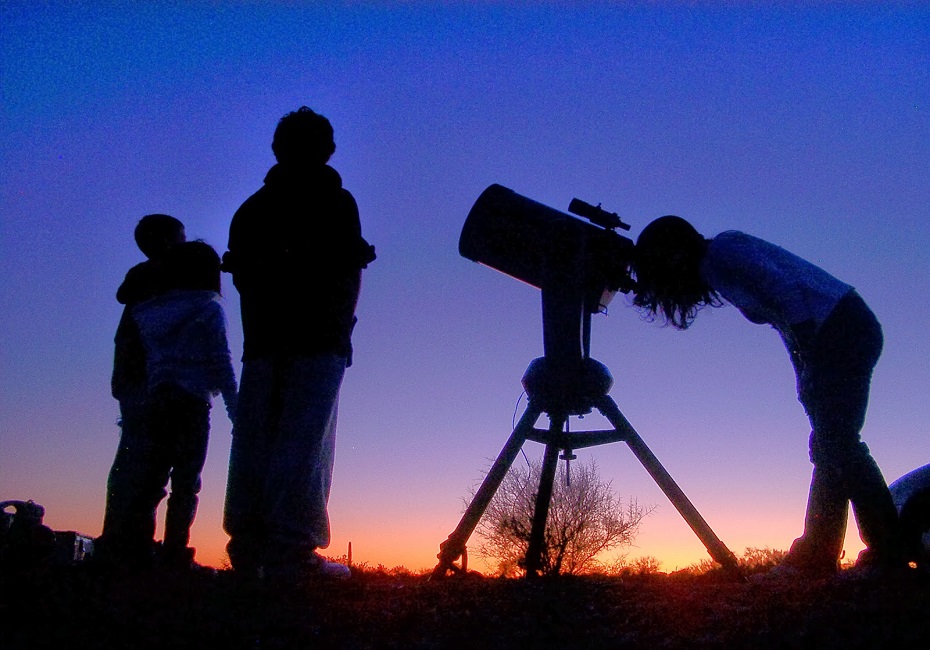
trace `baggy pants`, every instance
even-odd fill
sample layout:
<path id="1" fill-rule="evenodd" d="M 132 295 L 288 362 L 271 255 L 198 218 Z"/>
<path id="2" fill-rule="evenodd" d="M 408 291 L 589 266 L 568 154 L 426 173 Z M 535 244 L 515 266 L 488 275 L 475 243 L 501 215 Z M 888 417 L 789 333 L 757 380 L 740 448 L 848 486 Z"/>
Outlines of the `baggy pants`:
<path id="1" fill-rule="evenodd" d="M 339 355 L 324 354 L 290 359 L 254 359 L 243 362 L 236 421 L 233 428 L 223 529 L 231 536 L 227 549 L 233 569 L 247 570 L 297 567 L 316 549 L 328 547 L 330 540 L 328 505 L 333 469 L 338 398 L 347 360 Z"/>

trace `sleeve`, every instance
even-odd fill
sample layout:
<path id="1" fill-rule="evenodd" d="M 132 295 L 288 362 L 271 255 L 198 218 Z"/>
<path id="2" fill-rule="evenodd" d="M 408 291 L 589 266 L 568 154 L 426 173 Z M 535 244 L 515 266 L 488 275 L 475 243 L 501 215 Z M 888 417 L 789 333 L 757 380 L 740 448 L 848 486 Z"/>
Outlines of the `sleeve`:
<path id="1" fill-rule="evenodd" d="M 238 400 L 238 390 L 234 371 L 232 366 L 231 357 L 226 334 L 225 319 L 220 311 L 220 324 L 217 330 L 217 357 L 219 377 L 219 386 L 230 420 L 235 422 L 235 416 Z"/>
<path id="2" fill-rule="evenodd" d="M 260 190 L 245 201 L 234 214 L 230 224 L 227 250 L 222 256 L 221 271 L 230 273 L 237 288 L 250 283 L 254 278 L 256 272 L 260 273 L 268 262 L 274 262 L 274 256 L 266 252 L 269 236 L 266 227 L 261 227 L 261 216 L 268 212 L 274 212 L 268 208 L 267 193 Z"/>
<path id="3" fill-rule="evenodd" d="M 226 321 L 224 311 L 219 303 L 213 302 L 206 329 L 207 335 L 206 348 L 208 352 L 206 363 L 207 367 L 207 375 L 210 379 L 210 389 L 213 394 L 218 392 L 222 395 L 230 420 L 234 421 L 237 402 L 237 385 L 227 338 Z"/>
<path id="4" fill-rule="evenodd" d="M 240 244 L 242 237 L 242 225 L 241 223 L 244 218 L 242 214 L 245 207 L 245 203 L 236 212 L 231 220 L 227 245 L 227 251 L 222 254 L 221 271 L 232 274 L 235 280 L 241 268 L 240 262 L 241 258 Z"/>
<path id="5" fill-rule="evenodd" d="M 348 190 L 342 189 L 340 216 L 344 224 L 344 234 L 346 250 L 346 260 L 349 267 L 353 269 L 362 269 L 367 268 L 368 264 L 376 259 L 375 247 L 367 242 L 362 235 L 358 206 L 352 194 Z"/>

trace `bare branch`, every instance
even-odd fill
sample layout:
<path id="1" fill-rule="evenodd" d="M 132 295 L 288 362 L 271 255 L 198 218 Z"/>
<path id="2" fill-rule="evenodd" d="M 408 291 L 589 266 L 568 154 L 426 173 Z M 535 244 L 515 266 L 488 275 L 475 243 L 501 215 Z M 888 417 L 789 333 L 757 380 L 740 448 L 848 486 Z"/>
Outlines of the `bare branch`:
<path id="1" fill-rule="evenodd" d="M 571 482 L 566 485 L 564 465 L 560 465 L 555 482 L 544 538 L 543 572 L 549 573 L 585 574 L 603 568 L 598 556 L 615 548 L 631 545 L 639 531 L 640 522 L 655 509 L 640 506 L 634 498 L 627 501 L 614 495 L 610 482 L 600 480 L 594 459 L 584 464 L 572 464 Z M 528 547 L 535 506 L 536 493 L 541 472 L 541 462 L 510 468 L 475 531 L 480 541 L 476 551 L 477 555 L 494 562 L 499 575 L 518 575 Z"/>

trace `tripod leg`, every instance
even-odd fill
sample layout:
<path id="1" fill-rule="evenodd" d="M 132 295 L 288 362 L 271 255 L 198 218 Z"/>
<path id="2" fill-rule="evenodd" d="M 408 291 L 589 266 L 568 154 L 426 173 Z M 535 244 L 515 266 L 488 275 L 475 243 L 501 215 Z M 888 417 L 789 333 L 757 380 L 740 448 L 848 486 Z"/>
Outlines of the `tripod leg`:
<path id="1" fill-rule="evenodd" d="M 717 536 L 685 494 L 642 439 L 622 414 L 614 401 L 608 394 L 598 400 L 597 407 L 616 429 L 624 433 L 626 442 L 637 458 L 676 508 L 704 545 L 711 557 L 728 572 L 738 576 L 742 575 L 736 557 Z"/>
<path id="2" fill-rule="evenodd" d="M 431 578 L 444 577 L 449 571 L 459 569 L 453 564 L 465 551 L 466 544 L 496 492 L 542 412 L 531 401 L 523 415 L 480 486 L 456 528 L 440 546 L 438 557 L 440 561 L 431 574 Z"/>
<path id="3" fill-rule="evenodd" d="M 559 458 L 559 447 L 550 442 L 546 447 L 541 475 L 534 508 L 534 517 L 525 561 L 526 577 L 537 576 L 542 569 L 543 559 L 545 548 L 545 529 L 553 491 L 554 479 Z M 557 423 L 558 418 L 553 418 L 550 431 L 560 431 L 564 425 L 564 417 Z"/>

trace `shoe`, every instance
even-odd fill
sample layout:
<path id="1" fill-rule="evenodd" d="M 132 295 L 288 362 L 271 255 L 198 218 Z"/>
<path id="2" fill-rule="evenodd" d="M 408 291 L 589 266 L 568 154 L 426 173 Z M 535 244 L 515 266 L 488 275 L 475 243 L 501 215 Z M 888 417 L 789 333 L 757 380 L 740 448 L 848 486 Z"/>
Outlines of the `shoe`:
<path id="1" fill-rule="evenodd" d="M 156 560 L 156 546 L 154 542 L 138 544 L 138 543 L 129 544 L 122 540 L 116 542 L 100 537 L 95 540 L 93 553 L 88 560 L 88 565 L 99 571 L 109 573 L 141 573 L 149 571 L 154 567 Z"/>
<path id="2" fill-rule="evenodd" d="M 861 551 L 854 566 L 840 573 L 839 578 L 845 581 L 867 581 L 900 579 L 913 575 L 912 570 L 903 558 L 885 556 L 878 554 L 873 550 L 868 548 Z"/>
<path id="3" fill-rule="evenodd" d="M 163 569 L 171 572 L 189 574 L 194 574 L 208 576 L 217 576 L 217 570 L 211 567 L 202 565 L 194 561 L 196 549 L 192 547 L 188 547 L 174 548 L 161 545 L 157 557 L 158 565 Z"/>
<path id="4" fill-rule="evenodd" d="M 787 555 L 783 561 L 766 572 L 749 576 L 748 581 L 757 584 L 768 584 L 798 582 L 831 578 L 837 573 L 835 563 L 825 564 L 804 563 L 792 561 Z"/>
<path id="5" fill-rule="evenodd" d="M 163 568 L 184 570 L 189 569 L 194 563 L 194 557 L 196 550 L 191 547 L 171 547 L 163 544 L 159 544 L 156 553 L 156 560 Z"/>
<path id="6" fill-rule="evenodd" d="M 247 568 L 243 567 L 233 567 L 230 571 L 224 572 L 236 585 L 254 585 L 261 584 L 265 578 L 265 571 L 263 567 L 257 567 L 251 566 Z"/>
<path id="7" fill-rule="evenodd" d="M 271 580 L 287 582 L 298 582 L 304 579 L 312 579 L 320 577 L 334 579 L 347 579 L 351 577 L 351 569 L 343 564 L 329 561 L 315 551 L 310 553 L 308 557 L 302 559 L 296 564 L 289 563 L 264 567 L 265 576 Z"/>
<path id="8" fill-rule="evenodd" d="M 785 565 L 778 565 L 764 572 L 751 575 L 748 578 L 749 582 L 756 584 L 771 584 L 779 582 L 797 582 L 802 580 L 802 574 L 799 569 Z"/>
<path id="9" fill-rule="evenodd" d="M 346 565 L 328 560 L 315 551 L 310 554 L 310 558 L 304 562 L 300 572 L 308 576 L 318 576 L 339 579 L 347 579 L 351 577 L 351 569 Z"/>
<path id="10" fill-rule="evenodd" d="M 317 567 L 317 572 L 322 576 L 339 579 L 347 579 L 351 577 L 351 569 L 346 565 L 340 563 L 328 561 L 314 552 L 314 554 L 319 560 Z"/>

